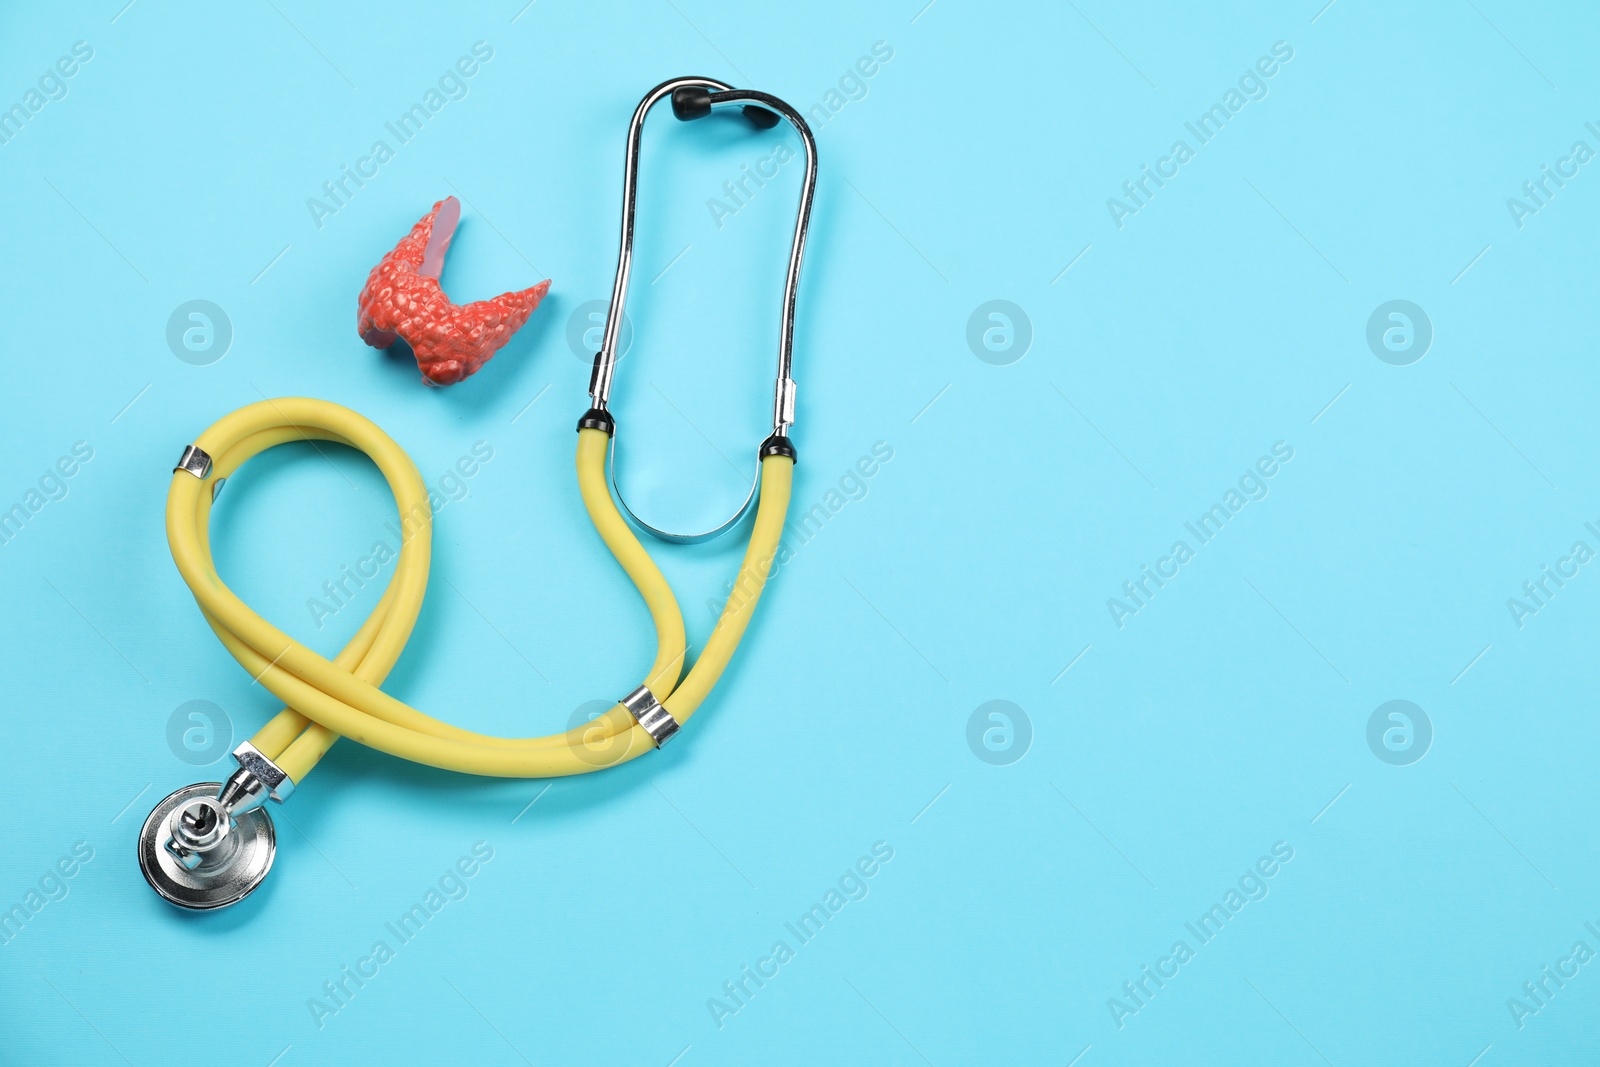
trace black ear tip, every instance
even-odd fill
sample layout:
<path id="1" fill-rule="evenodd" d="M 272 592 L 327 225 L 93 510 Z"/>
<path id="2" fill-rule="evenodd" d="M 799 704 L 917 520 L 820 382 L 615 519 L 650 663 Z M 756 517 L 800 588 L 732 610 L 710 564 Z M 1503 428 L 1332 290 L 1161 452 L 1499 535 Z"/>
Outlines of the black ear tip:
<path id="1" fill-rule="evenodd" d="M 684 121 L 702 118 L 711 112 L 710 91 L 704 87 L 692 86 L 683 86 L 673 91 L 671 98 L 672 111 L 677 119 Z"/>
<path id="2" fill-rule="evenodd" d="M 771 110 L 755 105 L 745 105 L 742 110 L 746 119 L 759 129 L 772 129 L 780 123 L 780 116 Z"/>

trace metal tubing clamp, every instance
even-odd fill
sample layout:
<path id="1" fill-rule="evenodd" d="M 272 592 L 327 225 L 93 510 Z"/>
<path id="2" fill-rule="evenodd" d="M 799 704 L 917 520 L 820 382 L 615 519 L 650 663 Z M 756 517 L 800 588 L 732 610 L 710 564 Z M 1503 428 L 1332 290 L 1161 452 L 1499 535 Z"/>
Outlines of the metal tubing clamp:
<path id="1" fill-rule="evenodd" d="M 680 724 L 654 696 L 646 686 L 642 685 L 621 699 L 622 703 L 652 738 L 657 748 L 661 747 L 679 731 Z"/>
<path id="2" fill-rule="evenodd" d="M 212 465 L 212 458 L 203 450 L 192 444 L 185 447 L 178 463 L 173 469 L 174 473 L 181 470 L 203 480 L 209 475 Z"/>

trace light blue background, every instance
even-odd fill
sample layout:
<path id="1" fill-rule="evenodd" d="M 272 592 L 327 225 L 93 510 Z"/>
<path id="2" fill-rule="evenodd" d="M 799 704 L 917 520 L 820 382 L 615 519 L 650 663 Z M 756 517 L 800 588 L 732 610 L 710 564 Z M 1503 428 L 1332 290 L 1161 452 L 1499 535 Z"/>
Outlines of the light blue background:
<path id="1" fill-rule="evenodd" d="M 1213 5 L 824 3 L 781 9 L 693 0 L 638 4 L 216 5 L 117 0 L 91 5 L 12 5 L 0 18 L 0 105 L 9 106 L 80 39 L 95 55 L 0 152 L 8 383 L 0 429 L 0 507 L 16 503 L 77 440 L 95 455 L 1 552 L 0 906 L 16 904 L 78 840 L 95 856 L 0 952 L 0 1060 L 24 1064 L 668 1063 L 1557 1064 L 1593 1062 L 1600 965 L 1592 962 L 1519 1029 L 1506 1002 L 1600 923 L 1592 564 L 1518 628 L 1505 603 L 1600 521 L 1593 263 L 1600 185 L 1592 163 L 1519 229 L 1505 203 L 1600 121 L 1596 18 L 1583 4 Z M 213 701 L 244 739 L 277 707 L 218 647 L 170 563 L 161 524 L 169 468 L 209 422 L 263 396 L 307 394 L 354 406 L 397 437 L 433 482 L 480 440 L 495 454 L 438 517 L 431 595 L 388 691 L 458 724 L 515 735 L 563 730 L 576 707 L 632 689 L 653 652 L 644 612 L 582 515 L 570 467 L 589 370 L 565 340 L 570 315 L 611 283 L 626 119 L 651 84 L 692 72 L 773 91 L 807 112 L 880 40 L 894 56 L 817 130 L 822 169 L 796 333 L 798 509 L 817 504 L 878 441 L 894 456 L 776 576 L 734 668 L 676 745 L 615 772 L 546 783 L 465 779 L 340 743 L 281 814 L 278 864 L 260 893 L 225 914 L 180 915 L 148 891 L 133 860 L 137 826 L 160 795 L 227 767 L 192 768 L 167 746 L 167 721 L 187 700 Z M 681 128 L 660 111 L 647 133 L 630 350 L 615 395 L 630 485 L 653 518 L 690 525 L 731 508 L 766 416 L 779 294 L 799 164 L 717 227 L 705 202 L 785 137 L 725 123 Z M 222 574 L 260 612 L 331 655 L 377 590 L 318 630 L 304 603 L 380 537 L 390 498 L 364 459 L 288 447 L 253 464 L 221 498 L 214 534 Z M 444 283 L 461 302 L 553 278 L 552 294 L 513 343 L 465 385 L 428 392 L 408 361 L 361 345 L 353 305 L 366 271 L 436 199 L 465 201 Z M 1280 440 L 1295 458 L 1120 630 L 1105 604 Z M 1294 58 L 1120 230 L 1105 204 L 1281 40 Z M 305 204 L 480 39 L 494 57 L 320 229 Z M 320 1029 L 307 1004 L 479 840 L 495 858 Z M 706 1006 L 880 840 L 894 858 L 721 1029 Z M 703 549 L 658 548 L 699 642 L 744 537 Z M 235 332 L 227 357 L 203 368 L 177 360 L 164 339 L 169 314 L 197 297 L 223 306 Z M 1425 308 L 1435 339 L 1420 363 L 1392 367 L 1366 345 L 1368 315 L 1397 297 Z M 1420 762 L 1391 766 L 1367 747 L 1367 718 L 1392 698 L 1423 707 L 1435 736 Z M 967 318 L 992 298 L 1024 308 L 1034 339 L 1021 361 L 995 367 L 967 347 Z M 967 719 L 990 699 L 1022 707 L 1034 732 L 1025 759 L 994 767 L 968 749 Z M 1185 931 L 1278 841 L 1295 854 L 1209 946 Z M 1181 938 L 1198 953 L 1119 1030 L 1107 1002 Z"/>

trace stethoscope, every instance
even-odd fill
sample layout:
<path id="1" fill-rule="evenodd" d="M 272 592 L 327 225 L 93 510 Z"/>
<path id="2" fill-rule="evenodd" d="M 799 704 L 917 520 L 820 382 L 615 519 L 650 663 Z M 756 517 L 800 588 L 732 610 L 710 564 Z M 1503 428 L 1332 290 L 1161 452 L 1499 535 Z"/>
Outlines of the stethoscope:
<path id="1" fill-rule="evenodd" d="M 790 376 L 795 298 L 816 177 L 816 144 L 803 118 L 781 99 L 701 77 L 664 81 L 644 97 L 633 115 L 627 144 L 621 246 L 602 345 L 595 359 L 589 389 L 591 406 L 578 422 L 577 478 L 584 507 L 598 534 L 639 591 L 655 625 L 658 651 L 643 683 L 601 716 L 565 733 L 533 738 L 501 738 L 458 728 L 410 707 L 379 688 L 402 652 L 422 607 L 429 569 L 433 520 L 426 487 L 411 457 L 373 422 L 340 405 L 309 398 L 264 399 L 221 418 L 184 449 L 170 484 L 165 522 L 174 562 L 216 636 L 253 679 L 284 702 L 284 708 L 233 754 L 239 768 L 224 782 L 196 783 L 159 801 L 141 828 L 137 853 L 144 876 L 164 899 L 188 909 L 213 909 L 237 902 L 260 885 L 274 861 L 276 838 L 266 801 L 283 802 L 341 735 L 413 762 L 471 774 L 531 778 L 582 774 L 623 763 L 665 745 L 707 699 L 738 647 L 772 569 L 786 518 L 796 454 L 788 435 L 795 416 L 795 384 Z M 668 95 L 679 120 L 699 119 L 718 106 L 738 104 L 758 129 L 787 119 L 804 141 L 806 165 L 785 285 L 772 432 L 758 447 L 755 479 L 746 500 L 728 521 L 701 533 L 677 534 L 654 528 L 627 510 L 635 525 L 663 540 L 690 544 L 728 531 L 755 505 L 751 536 L 729 599 L 695 664 L 684 674 L 688 645 L 682 613 L 671 587 L 624 517 L 606 482 L 615 486 L 615 419 L 608 410 L 631 265 L 640 137 L 647 114 Z M 362 451 L 379 467 L 394 495 L 404 536 L 394 572 L 374 610 L 347 645 L 331 660 L 300 644 L 254 612 L 218 576 L 209 547 L 209 517 L 223 482 L 248 459 L 276 445 L 300 440 L 337 442 Z"/>

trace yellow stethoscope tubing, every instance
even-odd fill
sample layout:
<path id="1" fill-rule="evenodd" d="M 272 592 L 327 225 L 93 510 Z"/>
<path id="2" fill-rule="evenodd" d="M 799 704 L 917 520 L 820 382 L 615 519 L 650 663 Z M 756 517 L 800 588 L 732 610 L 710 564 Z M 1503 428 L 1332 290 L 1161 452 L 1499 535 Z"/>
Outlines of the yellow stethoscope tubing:
<path id="1" fill-rule="evenodd" d="M 461 729 L 412 708 L 378 688 L 401 654 L 419 613 L 427 582 L 431 544 L 431 510 L 423 480 L 407 454 L 374 423 L 339 405 L 307 398 L 285 398 L 252 404 L 219 420 L 193 443 L 213 458 L 206 479 L 175 471 L 169 492 L 166 525 L 174 561 L 219 640 L 250 675 L 287 705 L 252 741 L 297 783 L 340 735 L 417 763 L 473 774 L 508 777 L 549 777 L 583 773 L 624 762 L 655 748 L 651 737 L 619 703 L 599 719 L 566 733 L 534 738 L 502 738 Z M 391 489 L 408 538 L 377 607 L 332 662 L 281 632 L 243 603 L 218 576 L 209 549 L 209 520 L 215 483 L 267 448 L 297 440 L 326 440 L 361 450 L 379 467 Z M 786 516 L 792 482 L 792 459 L 766 456 L 758 512 L 733 595 L 688 677 L 676 685 L 686 653 L 683 617 L 670 587 L 612 502 L 603 475 L 609 436 L 600 430 L 579 431 L 578 478 L 585 506 L 602 538 L 641 593 L 656 625 L 659 648 L 646 684 L 680 724 L 692 716 L 725 670 L 752 616 L 774 558 Z M 599 762 L 584 748 L 621 735 L 625 745 Z"/>

